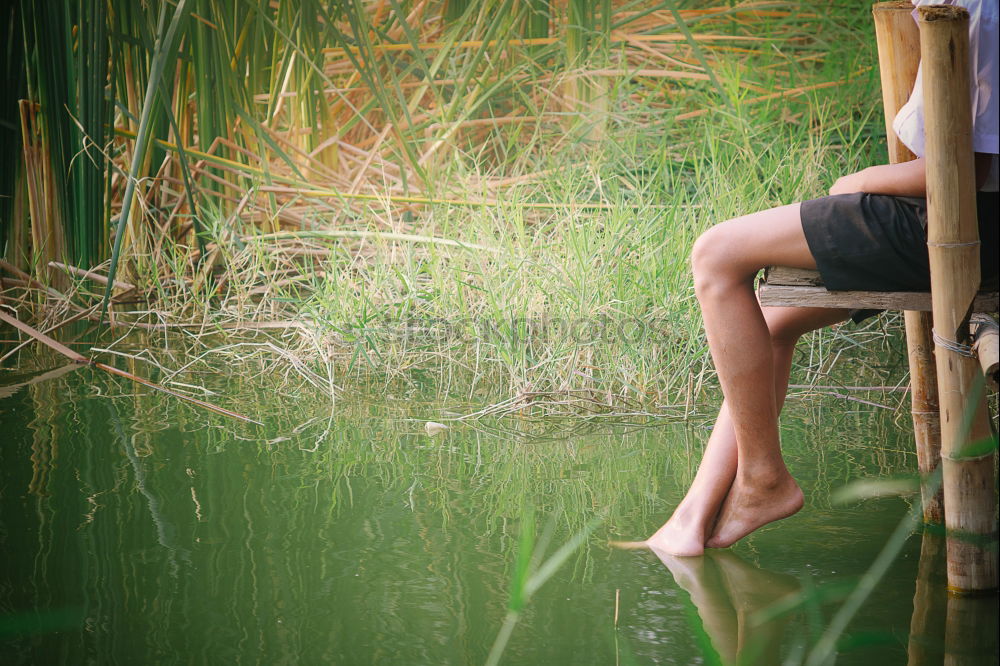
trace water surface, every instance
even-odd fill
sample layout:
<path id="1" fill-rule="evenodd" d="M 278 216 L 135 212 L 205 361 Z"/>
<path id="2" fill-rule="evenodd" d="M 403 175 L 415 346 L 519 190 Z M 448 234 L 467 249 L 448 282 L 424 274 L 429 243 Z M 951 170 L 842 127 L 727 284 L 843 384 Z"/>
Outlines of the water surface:
<path id="1" fill-rule="evenodd" d="M 849 587 L 871 564 L 914 498 L 881 498 L 833 507 L 829 494 L 851 480 L 913 474 L 916 465 L 906 413 L 834 398 L 792 399 L 783 420 L 784 452 L 808 499 L 803 512 L 707 558 L 664 563 L 652 553 L 611 550 L 607 540 L 643 538 L 667 517 L 689 483 L 709 431 L 701 422 L 588 423 L 505 420 L 453 427 L 432 439 L 424 431 L 423 420 L 440 417 L 440 408 L 413 399 L 343 399 L 335 406 L 276 386 L 246 397 L 238 406 L 267 426 L 242 425 L 83 368 L 49 375 L 5 373 L 0 383 L 22 385 L 0 393 L 0 605 L 0 660 L 4 663 L 210 663 L 483 664 L 506 616 L 523 518 L 533 508 L 536 540 L 551 532 L 548 555 L 599 516 L 603 520 L 588 540 L 529 601 L 502 656 L 510 664 L 695 664 L 742 658 L 764 664 L 798 656 L 815 642 Z M 922 540 L 915 534 L 839 645 L 838 664 L 905 663 L 916 654 L 939 663 L 945 648 L 944 595 L 934 541 L 924 541 L 923 588 L 914 613 Z M 996 597 L 960 608 L 949 630 L 978 661 L 995 662 Z M 814 599 L 761 626 L 755 613 L 782 599 Z"/>

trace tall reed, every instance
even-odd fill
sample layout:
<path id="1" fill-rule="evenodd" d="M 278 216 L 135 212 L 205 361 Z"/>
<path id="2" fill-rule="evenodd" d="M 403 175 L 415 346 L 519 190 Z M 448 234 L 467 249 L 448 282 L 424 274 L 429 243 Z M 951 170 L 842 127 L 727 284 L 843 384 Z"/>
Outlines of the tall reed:
<path id="1" fill-rule="evenodd" d="M 45 256 L 87 266 L 93 265 L 106 255 L 108 207 L 105 185 L 109 164 L 105 157 L 112 118 L 112 99 L 108 90 L 110 59 L 109 25 L 106 16 L 106 3 L 99 0 L 78 0 L 53 5 L 22 2 L 17 7 L 21 24 L 28 98 L 39 105 L 36 119 L 41 162 L 33 165 L 39 174 L 34 193 L 40 199 L 34 209 L 44 209 L 44 221 L 39 219 L 34 241 L 47 247 L 35 247 L 35 252 L 44 252 Z M 23 113 L 35 114 L 31 106 L 22 106 Z"/>
<path id="2" fill-rule="evenodd" d="M 298 184 L 322 182 L 349 195 L 360 189 L 410 194 L 414 189 L 434 193 L 444 181 L 427 173 L 460 157 L 467 128 L 532 124 L 551 113 L 568 113 L 572 123 L 583 121 L 593 139 L 603 135 L 612 73 L 590 74 L 588 68 L 608 65 L 612 27 L 643 30 L 651 11 L 633 12 L 634 2 L 624 5 L 619 19 L 610 0 L 594 5 L 573 0 L 561 7 L 546 0 L 491 0 L 485 3 L 447 2 L 437 9 L 416 2 L 249 2 L 230 4 L 209 0 L 185 2 L 194 19 L 174 24 L 173 43 L 165 45 L 159 16 L 181 16 L 169 2 L 132 3 L 79 0 L 44 8 L 28 1 L 17 4 L 24 35 L 29 98 L 39 106 L 44 127 L 41 151 L 52 181 L 40 211 L 51 235 L 65 234 L 69 261 L 89 267 L 108 256 L 108 220 L 115 215 L 133 259 L 154 248 L 142 226 L 129 222 L 145 211 L 178 234 L 201 231 L 200 200 L 232 211 L 260 175 L 266 185 L 281 176 Z M 270 230 L 290 221 L 272 192 L 246 202 L 242 208 Z M 118 128 L 118 137 L 141 134 L 137 141 L 117 141 L 118 169 L 130 177 L 109 179 L 110 127 Z M 563 105 L 544 99 L 564 73 L 569 73 Z M 200 163 L 191 152 L 192 147 L 215 160 Z M 42 36 L 49 38 L 52 48 L 37 48 Z M 5 215 L 4 235 L 12 224 Z"/>
<path id="3" fill-rule="evenodd" d="M 23 220 L 17 218 L 15 203 L 23 176 L 19 107 L 16 101 L 24 96 L 25 80 L 23 33 L 17 5 L 8 5 L 0 15 L 0 25 L 4 25 L 2 56 L 0 60 L 1 73 L 6 83 L 8 94 L 0 108 L 0 254 L 13 263 L 19 265 L 27 258 L 22 256 L 22 250 L 14 232 L 14 227 L 23 228 Z"/>

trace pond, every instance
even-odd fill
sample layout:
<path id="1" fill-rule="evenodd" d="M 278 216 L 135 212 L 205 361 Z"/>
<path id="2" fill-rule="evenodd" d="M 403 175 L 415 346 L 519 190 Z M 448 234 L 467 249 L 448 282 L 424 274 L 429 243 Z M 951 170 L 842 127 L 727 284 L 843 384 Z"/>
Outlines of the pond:
<path id="1" fill-rule="evenodd" d="M 456 424 L 432 437 L 424 430 L 427 419 L 441 420 L 441 407 L 416 395 L 342 397 L 334 406 L 271 386 L 245 398 L 241 410 L 267 423 L 262 427 L 240 424 L 86 368 L 56 372 L 0 376 L 0 529 L 0 663 L 125 663 L 484 664 L 507 616 L 521 549 L 531 548 L 536 567 L 582 532 L 583 542 L 525 602 L 499 658 L 509 664 L 622 664 L 777 663 L 803 659 L 916 500 L 913 495 L 832 503 L 830 494 L 852 480 L 914 474 L 916 466 L 903 392 L 877 396 L 893 410 L 836 396 L 792 396 L 782 422 L 785 457 L 808 497 L 804 511 L 725 550 L 702 557 L 663 562 L 650 552 L 610 549 L 608 540 L 644 538 L 666 518 L 690 481 L 709 431 L 705 420 L 617 422 L 507 418 Z M 946 627 L 940 537 L 914 533 L 839 640 L 838 664 L 940 663 L 946 649 L 975 663 L 996 662 L 997 598 L 955 601 Z"/>

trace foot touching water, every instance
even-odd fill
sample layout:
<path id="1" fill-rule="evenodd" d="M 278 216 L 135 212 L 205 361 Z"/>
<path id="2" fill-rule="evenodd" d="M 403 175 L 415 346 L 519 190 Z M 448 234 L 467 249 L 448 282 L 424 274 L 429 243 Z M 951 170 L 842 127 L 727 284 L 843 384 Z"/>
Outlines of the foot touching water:
<path id="1" fill-rule="evenodd" d="M 672 517 L 645 542 L 651 549 L 669 555 L 683 557 L 701 556 L 704 552 L 705 540 L 705 529 L 700 526 L 693 526 L 678 524 L 680 522 L 676 517 Z"/>
<path id="2" fill-rule="evenodd" d="M 802 508 L 804 501 L 802 491 L 791 476 L 786 470 L 777 480 L 764 483 L 759 481 L 749 482 L 738 474 L 723 504 L 713 532 L 705 544 L 708 548 L 726 548 L 764 525 L 793 515 Z"/>
<path id="3" fill-rule="evenodd" d="M 704 527 L 694 527 L 682 524 L 678 518 L 673 517 L 648 539 L 643 541 L 611 541 L 610 545 L 623 549 L 652 549 L 656 554 L 677 557 L 696 557 L 704 554 L 705 531 Z"/>

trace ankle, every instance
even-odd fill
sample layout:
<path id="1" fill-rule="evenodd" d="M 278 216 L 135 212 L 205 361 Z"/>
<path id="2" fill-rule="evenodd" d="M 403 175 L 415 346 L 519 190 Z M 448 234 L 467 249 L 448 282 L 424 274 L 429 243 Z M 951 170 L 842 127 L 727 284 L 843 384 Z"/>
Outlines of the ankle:
<path id="1" fill-rule="evenodd" d="M 776 464 L 767 464 L 757 465 L 747 468 L 742 466 L 737 473 L 739 485 L 761 488 L 774 488 L 786 485 L 790 482 L 794 484 L 794 479 L 782 461 Z"/>
<path id="2" fill-rule="evenodd" d="M 685 531 L 698 530 L 703 531 L 707 529 L 707 525 L 710 517 L 706 515 L 706 511 L 698 507 L 686 506 L 682 503 L 674 512 L 671 516 L 668 522 L 672 527 L 681 529 Z"/>

